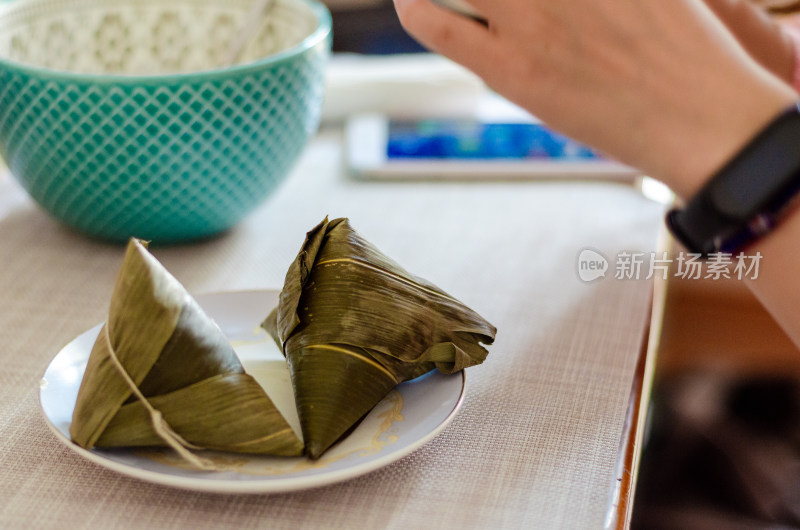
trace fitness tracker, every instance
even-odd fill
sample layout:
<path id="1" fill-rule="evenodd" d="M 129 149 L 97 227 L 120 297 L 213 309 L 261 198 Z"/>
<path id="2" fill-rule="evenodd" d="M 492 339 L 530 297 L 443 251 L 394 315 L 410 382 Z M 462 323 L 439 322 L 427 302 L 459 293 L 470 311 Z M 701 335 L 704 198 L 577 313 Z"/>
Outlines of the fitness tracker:
<path id="1" fill-rule="evenodd" d="M 735 253 L 773 229 L 800 191 L 800 108 L 795 104 L 780 114 L 762 130 L 731 160 L 708 181 L 683 209 L 674 209 L 667 214 L 667 226 L 673 234 L 689 251 L 707 256 L 712 253 Z"/>

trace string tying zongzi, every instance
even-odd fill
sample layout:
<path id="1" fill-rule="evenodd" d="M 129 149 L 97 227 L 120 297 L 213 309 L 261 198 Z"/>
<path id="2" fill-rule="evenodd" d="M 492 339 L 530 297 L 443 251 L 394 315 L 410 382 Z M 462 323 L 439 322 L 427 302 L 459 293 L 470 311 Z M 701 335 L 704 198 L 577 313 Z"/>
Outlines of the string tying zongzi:
<path id="1" fill-rule="evenodd" d="M 161 412 L 154 407 L 141 392 L 117 357 L 110 335 L 109 325 L 103 326 L 105 340 L 108 345 L 108 354 L 111 361 L 136 398 L 140 401 L 150 416 L 153 428 L 157 435 L 174 450 L 188 463 L 194 467 L 206 471 L 219 470 L 211 461 L 200 457 L 191 452 L 191 449 L 202 449 L 187 441 L 171 428 Z"/>
<path id="2" fill-rule="evenodd" d="M 193 468 L 215 469 L 188 454 L 194 449 L 283 456 L 300 456 L 304 445 L 258 382 L 245 371 L 232 346 L 220 329 L 186 290 L 147 250 L 143 243 L 133 239 L 129 244 L 114 290 L 104 331 L 99 333 L 88 359 L 73 413 L 70 434 L 73 441 L 84 448 L 141 447 L 167 446 L 176 450 Z"/>

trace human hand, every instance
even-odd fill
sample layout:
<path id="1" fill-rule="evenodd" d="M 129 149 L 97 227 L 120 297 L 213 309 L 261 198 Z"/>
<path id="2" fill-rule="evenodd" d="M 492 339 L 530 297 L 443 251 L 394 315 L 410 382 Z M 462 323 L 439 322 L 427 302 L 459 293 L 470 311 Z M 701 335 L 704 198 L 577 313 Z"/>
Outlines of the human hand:
<path id="1" fill-rule="evenodd" d="M 426 46 L 472 69 L 497 91 L 562 132 L 666 182 L 681 196 L 688 197 L 763 125 L 798 97 L 792 89 L 752 59 L 706 4 L 697 0 L 672 0 L 668 2 L 619 0 L 554 2 L 541 0 L 469 0 L 488 23 L 487 27 L 433 4 L 430 0 L 395 0 L 398 15 L 406 29 Z"/>

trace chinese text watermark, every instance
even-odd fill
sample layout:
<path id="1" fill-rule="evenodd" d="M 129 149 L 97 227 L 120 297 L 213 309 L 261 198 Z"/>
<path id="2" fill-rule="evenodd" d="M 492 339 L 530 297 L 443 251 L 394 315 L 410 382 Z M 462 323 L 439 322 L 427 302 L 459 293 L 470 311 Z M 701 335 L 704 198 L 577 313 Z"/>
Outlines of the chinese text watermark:
<path id="1" fill-rule="evenodd" d="M 736 255 L 722 252 L 709 254 L 705 258 L 700 254 L 682 252 L 676 255 L 671 255 L 666 252 L 640 252 L 622 251 L 617 254 L 613 263 L 597 250 L 586 248 L 579 252 L 577 262 L 577 272 L 580 279 L 585 282 L 592 282 L 612 274 L 616 280 L 647 280 L 658 277 L 665 280 L 670 276 L 685 279 L 703 279 L 718 280 L 722 279 L 753 280 L 758 278 L 762 256 L 759 252 L 749 255 L 741 252 Z"/>

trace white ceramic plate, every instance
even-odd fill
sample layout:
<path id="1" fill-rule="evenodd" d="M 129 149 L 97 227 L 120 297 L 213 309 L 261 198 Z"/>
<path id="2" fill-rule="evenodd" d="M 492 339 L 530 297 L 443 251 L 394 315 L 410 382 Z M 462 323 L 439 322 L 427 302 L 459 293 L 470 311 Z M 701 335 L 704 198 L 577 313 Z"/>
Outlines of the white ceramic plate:
<path id="1" fill-rule="evenodd" d="M 77 337 L 58 353 L 48 367 L 41 382 L 40 403 L 43 414 L 50 428 L 65 445 L 83 457 L 102 466 L 136 478 L 164 485 L 195 490 L 228 493 L 261 493 L 284 492 L 326 485 L 365 474 L 402 458 L 432 439 L 448 425 L 460 407 L 465 391 L 464 373 L 449 376 L 436 372 L 400 385 L 381 402 L 350 435 L 314 462 L 304 457 L 286 458 L 204 452 L 221 470 L 209 472 L 190 469 L 169 450 L 120 449 L 116 450 L 83 449 L 70 441 L 69 428 L 78 390 L 92 345 L 100 329 L 99 325 Z M 297 432 L 299 428 L 287 367 L 280 352 L 264 331 L 259 328 L 259 323 L 277 303 L 278 291 L 242 291 L 210 294 L 196 297 L 198 301 L 231 341 L 246 370 L 264 385 L 269 395 Z"/>

